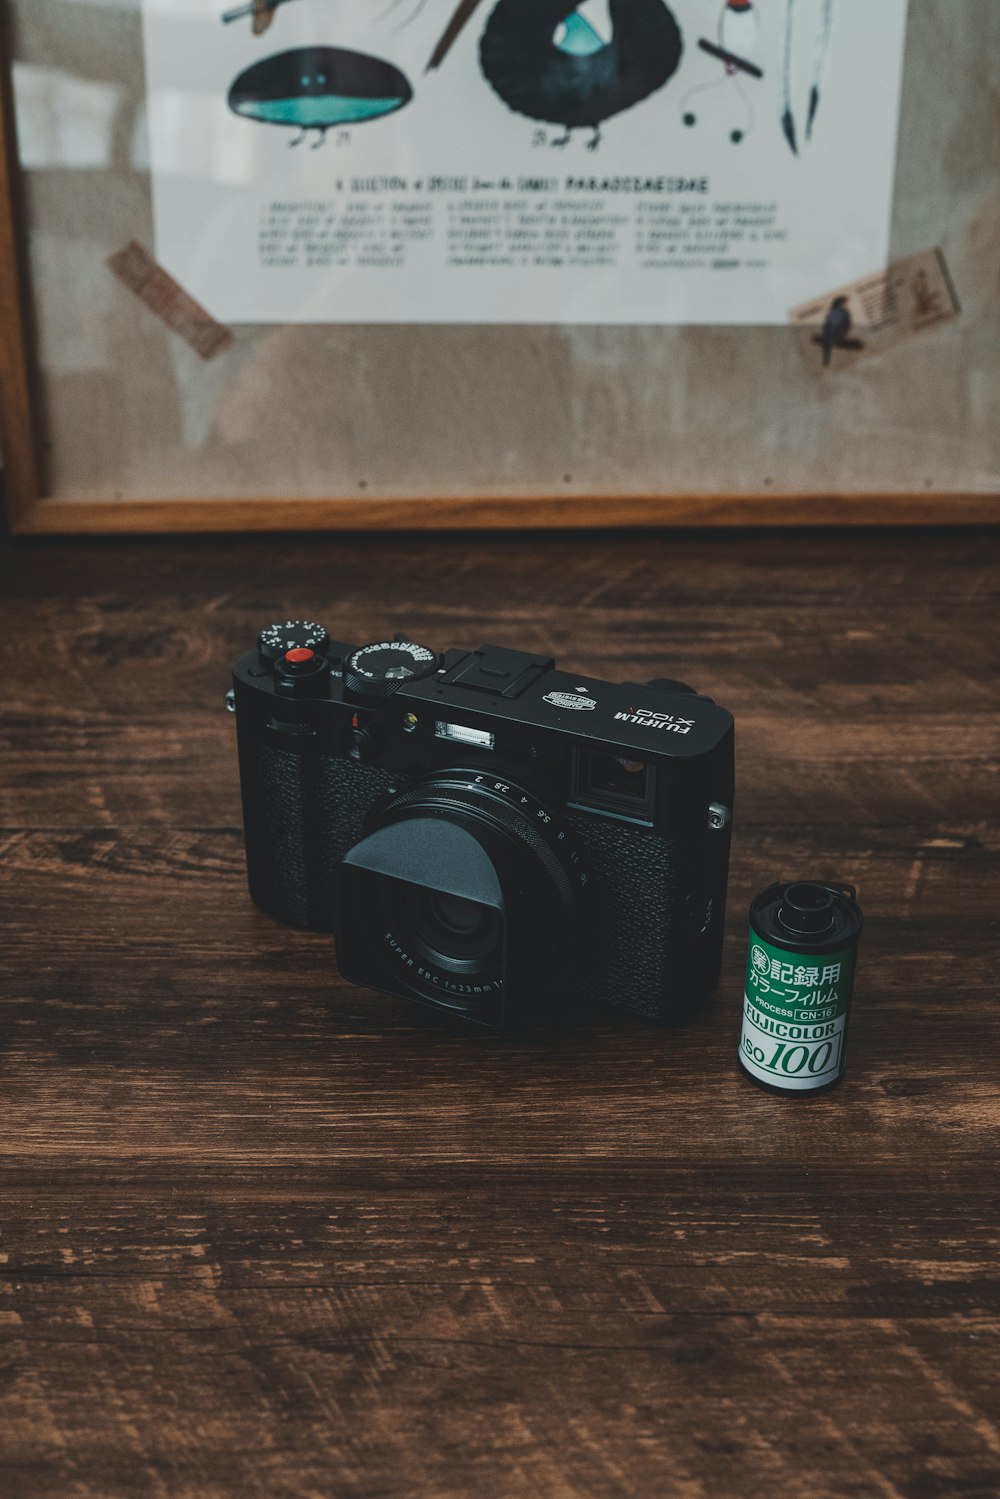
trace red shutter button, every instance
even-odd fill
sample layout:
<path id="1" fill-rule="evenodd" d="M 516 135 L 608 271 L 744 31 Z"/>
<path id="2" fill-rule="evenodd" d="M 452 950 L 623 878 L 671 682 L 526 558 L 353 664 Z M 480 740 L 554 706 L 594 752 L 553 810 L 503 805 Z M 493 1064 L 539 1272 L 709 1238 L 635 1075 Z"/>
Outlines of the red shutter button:
<path id="1" fill-rule="evenodd" d="M 292 645 L 274 661 L 274 684 L 276 693 L 293 696 L 313 696 L 322 695 L 327 691 L 330 677 L 330 666 L 325 656 L 309 646 Z"/>

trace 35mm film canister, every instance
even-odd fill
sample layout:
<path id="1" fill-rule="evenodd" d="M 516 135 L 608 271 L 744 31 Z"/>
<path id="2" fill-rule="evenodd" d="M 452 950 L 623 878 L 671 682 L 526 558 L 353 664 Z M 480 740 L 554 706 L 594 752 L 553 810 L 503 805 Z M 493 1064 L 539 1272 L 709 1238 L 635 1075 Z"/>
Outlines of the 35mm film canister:
<path id="1" fill-rule="evenodd" d="M 864 919 L 853 887 L 806 882 L 772 884 L 752 901 L 739 1063 L 750 1078 L 765 1088 L 782 1093 L 816 1092 L 834 1085 L 843 1076 L 848 1015 L 852 996 L 856 954 Z"/>

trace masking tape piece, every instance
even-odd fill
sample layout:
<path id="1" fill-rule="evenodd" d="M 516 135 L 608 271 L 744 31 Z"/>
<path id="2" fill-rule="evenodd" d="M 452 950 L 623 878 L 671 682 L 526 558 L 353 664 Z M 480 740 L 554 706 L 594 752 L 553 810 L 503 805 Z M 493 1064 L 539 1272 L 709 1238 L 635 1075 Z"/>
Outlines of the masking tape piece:
<path id="1" fill-rule="evenodd" d="M 180 335 L 203 359 L 208 360 L 229 348 L 235 342 L 233 333 L 217 321 L 175 281 L 173 277 L 156 262 L 141 245 L 133 241 L 123 250 L 109 257 L 106 263 L 114 275 L 172 330 Z"/>

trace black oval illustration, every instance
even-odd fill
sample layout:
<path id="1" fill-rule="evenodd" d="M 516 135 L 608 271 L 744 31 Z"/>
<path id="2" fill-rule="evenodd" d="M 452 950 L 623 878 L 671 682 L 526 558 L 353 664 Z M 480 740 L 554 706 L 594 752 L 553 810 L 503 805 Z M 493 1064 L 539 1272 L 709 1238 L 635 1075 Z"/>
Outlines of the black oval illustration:
<path id="1" fill-rule="evenodd" d="M 229 108 L 242 117 L 265 123 L 298 128 L 301 133 L 294 145 L 310 130 L 320 131 L 319 145 L 329 128 L 358 124 L 390 114 L 404 107 L 412 98 L 412 89 L 406 76 L 397 68 L 383 59 L 343 49 L 316 47 L 288 51 L 268 57 L 242 72 L 231 86 L 228 98 Z"/>

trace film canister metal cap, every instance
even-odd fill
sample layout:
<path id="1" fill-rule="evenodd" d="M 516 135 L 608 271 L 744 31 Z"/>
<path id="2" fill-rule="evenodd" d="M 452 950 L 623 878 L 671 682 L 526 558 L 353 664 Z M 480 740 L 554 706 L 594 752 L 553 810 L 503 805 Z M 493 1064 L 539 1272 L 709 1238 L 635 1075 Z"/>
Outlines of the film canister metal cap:
<path id="1" fill-rule="evenodd" d="M 741 1067 L 756 1084 L 781 1093 L 814 1093 L 838 1083 L 844 1072 L 848 1018 L 853 990 L 857 949 L 864 921 L 853 886 L 807 880 L 772 884 L 752 901 L 739 1059 Z"/>

